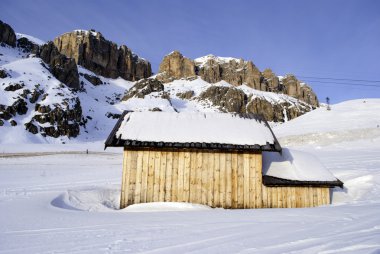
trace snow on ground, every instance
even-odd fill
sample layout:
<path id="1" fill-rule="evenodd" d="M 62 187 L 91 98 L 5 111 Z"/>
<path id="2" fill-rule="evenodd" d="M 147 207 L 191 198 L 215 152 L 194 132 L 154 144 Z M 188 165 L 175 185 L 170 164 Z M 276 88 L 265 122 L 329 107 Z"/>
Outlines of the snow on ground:
<path id="1" fill-rule="evenodd" d="M 332 205 L 314 208 L 294 209 L 264 209 L 236 210 L 214 209 L 190 204 L 160 203 L 132 206 L 122 210 L 117 210 L 121 178 L 122 158 L 121 149 L 115 149 L 106 153 L 100 151 L 102 143 L 65 144 L 61 151 L 58 145 L 0 146 L 0 253 L 206 253 L 380 253 L 380 138 L 374 135 L 356 139 L 343 135 L 333 143 L 327 142 L 329 135 L 322 135 L 316 140 L 311 136 L 305 136 L 302 142 L 298 139 L 288 139 L 288 147 L 308 152 L 320 159 L 323 165 L 345 183 L 345 189 L 334 189 Z M 338 121 L 345 114 L 355 114 L 361 101 L 351 101 L 334 106 L 331 112 L 319 110 L 306 115 L 307 119 L 301 117 L 273 129 L 282 138 L 295 135 L 292 128 L 297 128 L 301 134 L 308 122 L 315 122 L 313 133 L 323 132 L 325 123 L 319 121 L 335 110 L 336 123 L 334 131 L 338 133 L 347 131 L 348 125 Z M 362 123 L 362 131 L 372 127 L 373 117 L 365 117 L 360 113 L 356 116 Z M 373 112 L 368 109 L 368 116 L 376 116 L 380 101 L 373 100 L 371 105 Z M 83 152 L 90 146 L 89 154 Z M 286 132 L 287 124 L 292 127 Z"/>

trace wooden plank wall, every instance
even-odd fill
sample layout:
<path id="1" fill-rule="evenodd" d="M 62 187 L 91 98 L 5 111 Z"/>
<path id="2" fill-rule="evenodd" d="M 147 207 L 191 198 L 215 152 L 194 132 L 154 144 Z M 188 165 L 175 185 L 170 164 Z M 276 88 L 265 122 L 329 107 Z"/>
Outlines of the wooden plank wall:
<path id="1" fill-rule="evenodd" d="M 329 188 L 301 187 L 266 187 L 262 185 L 262 159 L 261 154 L 241 153 L 224 153 L 199 151 L 182 151 L 132 150 L 124 150 L 122 186 L 121 200 L 120 204 L 122 208 L 132 204 L 151 202 L 188 202 L 208 205 L 212 207 L 235 208 L 284 208 L 309 207 L 330 204 Z"/>
<path id="2" fill-rule="evenodd" d="M 314 187 L 269 187 L 263 186 L 262 197 L 262 208 L 294 208 L 309 207 L 313 207 L 330 204 L 330 188 Z"/>
<path id="3" fill-rule="evenodd" d="M 198 151 L 174 151 L 124 150 L 121 209 L 131 204 L 150 202 L 188 202 L 208 205 L 212 207 L 235 208 L 260 208 L 262 184 L 261 171 L 261 154 L 235 153 L 225 153 Z"/>

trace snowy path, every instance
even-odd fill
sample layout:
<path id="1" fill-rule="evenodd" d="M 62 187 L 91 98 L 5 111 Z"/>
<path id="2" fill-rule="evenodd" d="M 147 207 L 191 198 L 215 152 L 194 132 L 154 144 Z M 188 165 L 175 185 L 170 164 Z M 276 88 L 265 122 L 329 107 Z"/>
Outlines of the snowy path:
<path id="1" fill-rule="evenodd" d="M 0 253 L 192 253 L 367 253 L 378 253 L 380 248 L 380 146 L 373 143 L 371 147 L 351 148 L 342 145 L 318 148 L 306 147 L 304 149 L 316 154 L 329 169 L 347 185 L 347 190 L 335 193 L 334 205 L 327 207 L 300 209 L 225 210 L 220 209 L 178 212 L 136 212 L 118 211 L 106 208 L 99 211 L 81 211 L 71 207 L 64 208 L 62 195 L 68 191 L 107 194 L 120 189 L 121 154 L 92 154 L 88 155 L 79 153 L 49 155 L 30 157 L 14 157 L 0 158 L 0 238 Z"/>

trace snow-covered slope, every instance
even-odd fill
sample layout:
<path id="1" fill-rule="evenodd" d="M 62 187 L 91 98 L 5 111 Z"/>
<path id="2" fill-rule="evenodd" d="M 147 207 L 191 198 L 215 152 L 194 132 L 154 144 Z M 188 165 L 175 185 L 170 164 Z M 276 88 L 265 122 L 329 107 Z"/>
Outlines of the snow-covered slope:
<path id="1" fill-rule="evenodd" d="M 280 139 L 280 144 L 297 143 L 314 143 L 318 142 L 324 144 L 361 139 L 372 139 L 380 136 L 380 99 L 358 99 L 344 102 L 331 106 L 331 110 L 327 110 L 326 107 L 319 108 L 309 113 L 292 120 L 284 124 L 278 125 L 274 128 L 275 135 Z"/>
<path id="2" fill-rule="evenodd" d="M 311 144 L 304 142 L 294 139 L 289 145 L 298 150 L 308 152 L 319 158 L 323 165 L 344 183 L 344 189 L 333 189 L 332 205 L 312 208 L 226 210 L 181 203 L 160 203 L 142 204 L 117 211 L 121 186 L 122 149 L 118 149 L 118 153 L 83 152 L 89 147 L 87 143 L 62 145 L 42 144 L 34 146 L 1 146 L 0 163 L 0 252 L 7 253 L 123 253 L 278 253 L 380 253 L 380 137 L 373 135 L 364 138 L 350 139 L 338 139 L 332 144 L 328 142 L 330 129 L 325 132 L 325 124 L 320 121 L 325 114 L 333 114 L 336 119 L 334 133 L 344 132 L 351 127 L 343 120 L 347 113 L 356 116 L 364 130 L 373 127 L 373 117 L 378 116 L 380 100 L 365 100 L 370 107 L 361 110 L 362 101 L 351 101 L 332 106 L 332 112 L 320 111 L 286 123 L 274 129 L 281 129 L 281 137 L 295 136 L 294 128 L 301 132 L 308 122 L 313 122 L 312 133 L 321 133 L 321 137 Z M 66 149 L 65 153 L 56 152 L 62 148 Z"/>

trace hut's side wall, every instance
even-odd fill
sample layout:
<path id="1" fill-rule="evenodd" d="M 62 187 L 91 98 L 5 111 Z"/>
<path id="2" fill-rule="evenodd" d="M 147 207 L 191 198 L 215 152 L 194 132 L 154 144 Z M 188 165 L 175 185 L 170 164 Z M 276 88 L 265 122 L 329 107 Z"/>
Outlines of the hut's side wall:
<path id="1" fill-rule="evenodd" d="M 312 207 L 330 204 L 330 189 L 321 187 L 267 187 L 263 185 L 262 194 L 262 198 L 263 202 L 262 204 L 263 208 L 291 208 Z"/>
<path id="2" fill-rule="evenodd" d="M 212 207 L 235 208 L 262 208 L 262 174 L 261 167 L 262 159 L 261 154 L 243 153 L 229 153 L 197 151 L 174 151 L 132 150 L 124 149 L 121 203 L 121 209 L 132 204 L 151 202 L 188 202 L 208 205 Z"/>
<path id="3" fill-rule="evenodd" d="M 212 207 L 233 208 L 285 208 L 310 207 L 330 204 L 330 188 L 314 187 L 267 187 L 262 184 L 262 155 L 247 153 L 229 153 L 197 151 L 186 151 L 130 150 L 124 149 L 124 155 L 121 200 L 120 204 L 121 208 L 134 204 L 150 202 L 188 202 L 207 205 Z"/>

